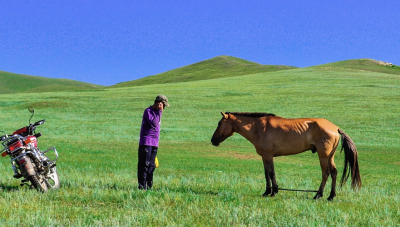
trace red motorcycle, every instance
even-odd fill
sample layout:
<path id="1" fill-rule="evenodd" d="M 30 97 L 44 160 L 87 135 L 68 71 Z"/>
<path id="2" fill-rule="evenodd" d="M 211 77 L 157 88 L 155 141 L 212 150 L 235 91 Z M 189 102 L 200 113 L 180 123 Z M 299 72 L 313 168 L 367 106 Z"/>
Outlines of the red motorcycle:
<path id="1" fill-rule="evenodd" d="M 42 134 L 40 133 L 35 134 L 36 127 L 45 123 L 44 119 L 31 124 L 30 122 L 34 114 L 34 109 L 29 108 L 29 111 L 33 114 L 29 120 L 29 125 L 18 130 L 12 133 L 12 135 L 8 135 L 3 131 L 6 135 L 1 136 L 0 140 L 4 148 L 0 152 L 3 157 L 9 155 L 11 158 L 11 162 L 14 173 L 14 178 L 23 178 L 20 186 L 27 185 L 41 192 L 46 192 L 50 189 L 58 189 L 60 185 L 59 179 L 56 168 L 56 161 L 58 158 L 58 154 L 56 149 L 52 147 L 42 152 L 38 147 L 37 140 Z M 50 160 L 45 154 L 50 151 L 54 151 L 55 156 L 54 160 Z"/>

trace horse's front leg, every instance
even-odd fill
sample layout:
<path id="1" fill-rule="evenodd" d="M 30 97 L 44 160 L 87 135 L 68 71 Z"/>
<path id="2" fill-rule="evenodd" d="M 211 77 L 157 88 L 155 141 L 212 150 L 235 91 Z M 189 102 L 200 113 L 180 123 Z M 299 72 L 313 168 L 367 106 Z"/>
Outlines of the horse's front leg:
<path id="1" fill-rule="evenodd" d="M 266 190 L 263 196 L 268 196 L 270 193 L 271 197 L 275 196 L 278 192 L 278 186 L 276 182 L 275 174 L 274 169 L 273 158 L 271 157 L 263 157 L 263 161 L 265 173 L 266 183 Z M 272 189 L 271 186 L 271 182 L 272 184 Z"/>
<path id="2" fill-rule="evenodd" d="M 265 161 L 263 161 L 265 175 L 266 183 L 266 190 L 264 194 L 262 195 L 265 197 L 271 194 L 272 191 L 271 186 L 270 176 L 267 169 L 268 169 L 266 165 Z"/>

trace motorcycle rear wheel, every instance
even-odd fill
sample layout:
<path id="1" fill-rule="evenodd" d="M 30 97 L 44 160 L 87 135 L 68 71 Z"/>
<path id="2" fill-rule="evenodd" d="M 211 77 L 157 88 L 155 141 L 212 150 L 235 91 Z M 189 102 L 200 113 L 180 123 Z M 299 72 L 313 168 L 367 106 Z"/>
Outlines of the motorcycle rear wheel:
<path id="1" fill-rule="evenodd" d="M 59 177 L 57 172 L 56 167 L 54 167 L 50 169 L 50 173 L 46 176 L 45 181 L 47 185 L 48 188 L 52 190 L 59 189 L 60 187 Z"/>
<path id="2" fill-rule="evenodd" d="M 36 165 L 32 162 L 30 157 L 26 157 L 25 160 L 26 162 L 30 163 L 30 166 L 34 167 L 33 168 L 31 171 L 33 170 L 32 175 L 29 175 L 27 178 L 35 189 L 40 192 L 47 192 L 48 190 L 47 184 L 46 183 L 44 179 L 44 177 L 39 176 L 37 172 L 37 170 L 34 166 Z M 29 166 L 29 164 L 27 165 Z"/>

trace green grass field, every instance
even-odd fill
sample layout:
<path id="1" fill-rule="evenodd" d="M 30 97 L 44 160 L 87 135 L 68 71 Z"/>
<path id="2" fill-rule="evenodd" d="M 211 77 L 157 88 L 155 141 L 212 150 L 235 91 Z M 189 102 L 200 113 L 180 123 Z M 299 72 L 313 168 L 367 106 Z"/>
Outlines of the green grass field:
<path id="1" fill-rule="evenodd" d="M 9 132 L 26 125 L 29 118 L 28 105 L 36 109 L 34 120 L 45 118 L 47 122 L 36 131 L 44 134 L 39 140 L 39 146 L 44 149 L 55 145 L 60 155 L 57 167 L 61 182 L 61 189 L 43 195 L 19 185 L 19 181 L 12 178 L 12 171 L 8 156 L 0 161 L 0 224 L 4 226 L 172 226 L 400 226 L 400 220 L 400 154 L 399 131 L 400 75 L 349 69 L 311 67 L 208 80 L 121 88 L 109 88 L 69 92 L 53 92 L 21 94 L 4 94 L 0 96 L 0 129 Z M 237 134 L 216 147 L 211 145 L 210 140 L 220 118 L 220 111 L 269 112 L 286 118 L 309 117 L 322 117 L 331 121 L 347 133 L 357 145 L 363 186 L 359 192 L 352 191 L 349 184 L 337 191 L 337 197 L 331 202 L 326 201 L 330 188 L 329 179 L 323 199 L 313 200 L 314 193 L 280 191 L 275 198 L 265 198 L 261 196 L 265 189 L 265 181 L 261 158 L 255 152 L 251 144 Z M 172 107 L 166 109 L 163 115 L 159 153 L 160 167 L 156 170 L 154 190 L 145 192 L 136 189 L 137 148 L 142 114 L 158 94 L 166 94 Z M 317 155 L 308 151 L 298 155 L 275 158 L 275 167 L 278 185 L 283 188 L 317 190 L 321 180 L 321 172 Z M 335 160 L 340 175 L 343 170 L 344 155 L 338 151 Z"/>

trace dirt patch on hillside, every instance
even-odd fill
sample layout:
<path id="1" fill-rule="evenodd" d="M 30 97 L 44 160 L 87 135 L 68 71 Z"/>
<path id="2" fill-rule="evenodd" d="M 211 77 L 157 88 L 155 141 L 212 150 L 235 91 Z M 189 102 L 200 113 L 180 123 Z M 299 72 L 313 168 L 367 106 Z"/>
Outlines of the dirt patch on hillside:
<path id="1" fill-rule="evenodd" d="M 371 60 L 373 63 L 384 66 L 393 66 L 393 64 L 391 63 L 386 62 L 377 60 Z"/>

